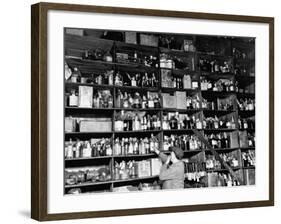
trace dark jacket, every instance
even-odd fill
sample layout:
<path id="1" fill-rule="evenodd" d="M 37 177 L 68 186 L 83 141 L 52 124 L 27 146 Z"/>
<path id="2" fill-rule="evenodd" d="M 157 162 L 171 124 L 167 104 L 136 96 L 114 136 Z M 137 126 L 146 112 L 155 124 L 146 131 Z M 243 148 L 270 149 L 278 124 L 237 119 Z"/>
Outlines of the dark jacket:
<path id="1" fill-rule="evenodd" d="M 165 162 L 167 159 L 167 155 L 163 153 L 160 153 L 159 156 L 164 164 L 162 166 L 160 172 L 159 179 L 163 181 L 163 185 L 162 188 L 165 189 L 175 189 L 184 188 L 184 163 L 181 161 L 176 162 L 169 166 L 165 164 Z"/>

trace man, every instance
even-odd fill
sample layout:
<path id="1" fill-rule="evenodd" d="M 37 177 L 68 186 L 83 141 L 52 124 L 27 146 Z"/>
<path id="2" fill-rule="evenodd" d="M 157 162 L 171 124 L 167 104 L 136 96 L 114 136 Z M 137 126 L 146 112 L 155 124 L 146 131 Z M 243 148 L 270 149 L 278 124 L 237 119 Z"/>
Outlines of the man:
<path id="1" fill-rule="evenodd" d="M 163 181 L 163 184 L 162 189 L 175 189 L 184 188 L 184 164 L 182 160 L 184 154 L 182 150 L 183 149 L 181 149 L 177 147 L 170 147 L 171 154 L 168 156 L 162 152 L 161 152 L 157 149 L 153 150 L 161 159 L 163 163 L 160 172 L 159 179 Z"/>

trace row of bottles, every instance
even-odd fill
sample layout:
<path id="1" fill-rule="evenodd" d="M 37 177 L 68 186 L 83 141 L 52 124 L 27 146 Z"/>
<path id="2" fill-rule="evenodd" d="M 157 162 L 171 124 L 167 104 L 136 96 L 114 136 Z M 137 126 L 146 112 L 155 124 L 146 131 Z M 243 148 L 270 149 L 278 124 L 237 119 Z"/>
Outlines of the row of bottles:
<path id="1" fill-rule="evenodd" d="M 156 130 L 160 130 L 161 128 L 161 123 L 160 118 L 158 115 L 142 114 L 137 113 L 120 111 L 120 112 L 116 114 L 115 119 L 115 131 L 137 131 Z"/>
<path id="2" fill-rule="evenodd" d="M 232 178 L 230 174 L 222 173 L 218 173 L 217 176 L 216 186 L 220 187 L 221 186 L 228 186 L 226 187 L 238 186 L 240 185 L 239 181 L 234 179 L 235 178 Z"/>
<path id="3" fill-rule="evenodd" d="M 165 79 L 164 80 L 164 75 L 162 75 L 162 87 L 172 88 L 181 89 L 191 89 L 195 90 L 198 89 L 198 81 L 195 79 L 192 80 L 190 75 L 184 75 L 181 77 L 176 76 L 170 77 L 165 77 Z M 163 72 L 163 69 L 162 70 Z"/>
<path id="4" fill-rule="evenodd" d="M 226 132 L 223 132 L 215 134 L 214 133 L 207 135 L 205 133 L 205 138 L 207 138 L 209 142 L 209 143 L 214 149 L 219 148 L 230 148 L 231 144 L 231 140 L 230 135 Z"/>
<path id="5" fill-rule="evenodd" d="M 243 167 L 250 167 L 255 166 L 255 151 L 253 150 L 246 150 L 248 151 L 243 151 L 241 154 L 242 157 Z"/>
<path id="6" fill-rule="evenodd" d="M 202 99 L 202 107 L 203 109 L 212 110 L 221 110 L 230 111 L 234 110 L 234 103 L 232 99 L 228 99 L 223 101 L 221 100 L 212 101 L 212 100 L 209 101 L 203 98 Z"/>
<path id="7" fill-rule="evenodd" d="M 231 65 L 230 61 L 224 61 L 212 60 L 201 58 L 199 60 L 199 69 L 204 72 L 221 73 L 227 73 L 231 72 L 232 68 L 232 63 Z"/>
<path id="8" fill-rule="evenodd" d="M 255 110 L 255 101 L 254 99 L 240 98 L 241 99 L 237 100 L 237 102 L 239 110 L 243 111 L 245 110 L 250 111 Z"/>
<path id="9" fill-rule="evenodd" d="M 187 70 L 194 70 L 194 57 L 188 58 L 183 58 L 175 56 L 171 56 L 171 55 L 165 53 L 161 53 L 160 56 L 160 68 L 176 69 Z"/>
<path id="10" fill-rule="evenodd" d="M 200 99 L 198 95 L 194 95 L 192 96 L 187 96 L 186 99 L 186 106 L 187 110 L 193 110 L 200 109 Z"/>
<path id="11" fill-rule="evenodd" d="M 255 129 L 255 119 L 251 118 L 244 118 L 242 119 L 239 115 L 238 121 L 239 129 L 244 130 L 251 129 Z"/>
<path id="12" fill-rule="evenodd" d="M 76 139 L 78 140 L 74 141 L 73 142 L 71 138 L 68 142 L 65 142 L 65 158 L 69 159 L 76 158 L 87 158 L 103 156 L 111 156 L 113 151 L 112 152 L 111 140 L 108 138 L 104 138 L 100 139 L 91 139 L 88 141 L 83 141 Z"/>
<path id="13" fill-rule="evenodd" d="M 224 168 L 220 161 L 213 155 L 206 155 L 206 169 L 215 170 L 219 170 Z M 229 165 L 229 166 L 234 168 L 239 166 L 239 162 L 237 156 L 230 152 L 231 153 L 220 153 L 219 155 L 222 160 Z"/>
<path id="14" fill-rule="evenodd" d="M 70 185 L 81 184 L 87 182 L 89 183 L 94 182 L 108 181 L 112 180 L 111 170 L 110 172 L 109 166 L 96 166 L 91 167 L 81 167 L 77 169 L 78 168 L 70 168 L 65 170 L 65 183 L 66 185 Z"/>
<path id="15" fill-rule="evenodd" d="M 150 160 L 146 160 L 138 161 L 133 160 L 125 161 L 124 160 L 120 162 L 115 161 L 114 168 L 114 179 L 116 180 L 120 180 L 132 179 L 142 177 L 146 177 L 151 176 L 151 165 Z M 139 169 L 139 167 L 142 167 L 142 169 Z"/>
<path id="16" fill-rule="evenodd" d="M 208 90 L 218 92 L 234 92 L 234 91 L 238 92 L 238 85 L 237 80 L 235 83 L 233 80 L 225 79 L 220 79 L 216 81 L 207 80 L 205 77 L 200 77 L 201 85 L 201 90 L 205 91 Z"/>
<path id="17" fill-rule="evenodd" d="M 219 118 L 216 116 L 214 117 L 209 117 L 203 118 L 203 129 L 223 129 L 221 128 L 235 129 L 236 127 L 236 123 L 233 116 L 232 115 L 231 119 L 227 118 L 228 117 L 223 118 Z"/>
<path id="18" fill-rule="evenodd" d="M 141 96 L 138 92 L 135 92 L 133 96 L 131 93 L 124 92 L 120 92 L 122 91 L 118 90 L 117 96 L 115 104 L 116 108 L 134 108 L 138 109 L 155 108 L 160 108 L 161 106 L 161 104 L 160 99 L 158 94 L 151 94 L 149 91 L 145 96 L 145 94 Z"/>
<path id="19" fill-rule="evenodd" d="M 151 87 L 155 88 L 158 87 L 158 80 L 156 77 L 155 73 L 150 73 L 150 74 L 146 72 L 143 75 L 139 73 L 133 74 L 131 74 L 127 72 L 124 74 L 119 73 L 121 72 L 117 72 L 115 76 L 115 78 L 114 82 L 116 86 L 123 86 L 140 87 Z"/>
<path id="20" fill-rule="evenodd" d="M 131 138 L 116 138 L 114 142 L 113 153 L 115 155 L 119 155 L 117 156 L 124 155 L 142 155 L 149 154 L 153 151 L 157 149 L 159 150 L 159 142 L 157 138 L 153 135 L 150 136 L 152 137 L 138 138 L 137 137 Z"/>
<path id="21" fill-rule="evenodd" d="M 198 150 L 202 149 L 202 143 L 198 138 L 197 136 L 193 135 L 174 135 L 166 136 L 165 134 L 163 144 L 163 149 L 164 151 L 168 151 L 170 147 L 171 147 L 175 146 L 180 148 L 184 151 L 187 151 Z"/>
<path id="22" fill-rule="evenodd" d="M 163 130 L 174 130 L 191 129 L 195 128 L 198 129 L 202 129 L 202 123 L 200 119 L 195 117 L 196 116 L 189 116 L 186 114 L 180 114 L 177 112 L 171 112 L 166 115 L 163 116 L 163 121 L 162 126 Z"/>
<path id="23" fill-rule="evenodd" d="M 201 162 L 197 161 L 199 162 L 185 162 L 185 176 L 188 181 L 193 181 L 200 182 L 200 178 L 205 177 L 207 175 L 206 170 L 206 164 L 205 162 Z"/>
<path id="24" fill-rule="evenodd" d="M 116 61 L 119 63 L 123 63 L 127 64 L 130 63 L 141 64 L 147 67 L 153 67 L 158 68 L 158 57 L 152 54 L 143 54 L 142 52 L 134 51 L 126 51 L 126 53 L 121 50 L 116 50 L 118 51 L 116 54 Z"/>

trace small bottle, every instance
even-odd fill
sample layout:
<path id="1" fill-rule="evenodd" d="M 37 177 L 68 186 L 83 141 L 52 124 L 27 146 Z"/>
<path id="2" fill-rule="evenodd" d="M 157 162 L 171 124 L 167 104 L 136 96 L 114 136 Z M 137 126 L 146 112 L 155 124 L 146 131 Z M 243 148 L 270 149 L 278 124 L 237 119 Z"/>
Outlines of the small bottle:
<path id="1" fill-rule="evenodd" d="M 71 81 L 72 83 L 76 83 L 80 82 L 81 76 L 81 72 L 77 69 L 79 68 L 75 67 L 73 73 L 72 71 Z"/>
<path id="2" fill-rule="evenodd" d="M 71 95 L 69 97 L 69 106 L 72 107 L 77 107 L 78 105 L 78 97 L 75 91 L 76 90 L 71 90 Z"/>

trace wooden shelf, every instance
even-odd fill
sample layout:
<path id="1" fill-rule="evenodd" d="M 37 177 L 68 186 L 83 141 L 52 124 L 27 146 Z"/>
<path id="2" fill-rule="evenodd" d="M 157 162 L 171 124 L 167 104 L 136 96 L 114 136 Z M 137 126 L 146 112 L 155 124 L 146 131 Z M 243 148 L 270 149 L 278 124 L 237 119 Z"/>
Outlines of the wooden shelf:
<path id="1" fill-rule="evenodd" d="M 76 52 L 72 52 L 74 56 L 68 55 L 64 58 L 71 68 L 78 67 L 82 73 L 88 74 L 110 70 L 123 72 L 145 73 L 143 72 L 155 73 L 158 80 L 158 87 L 152 87 L 117 86 L 113 85 L 98 85 L 91 83 L 75 83 L 65 82 L 65 89 L 69 91 L 70 88 L 77 88 L 80 86 L 91 86 L 95 89 L 110 89 L 115 102 L 117 90 L 132 92 L 138 92 L 145 95 L 147 91 L 162 93 L 171 93 L 177 91 L 181 91 L 186 92 L 188 96 L 196 94 L 202 103 L 202 98 L 215 100 L 219 98 L 225 98 L 231 96 L 234 100 L 238 98 L 255 98 L 255 93 L 245 93 L 203 90 L 200 89 L 200 82 L 198 89 L 182 89 L 161 87 L 161 78 L 162 74 L 161 70 L 170 70 L 174 77 L 182 77 L 187 74 L 191 75 L 193 80 L 200 80 L 200 76 L 212 80 L 223 78 L 229 79 L 243 83 L 242 87 L 255 82 L 255 76 L 236 75 L 233 73 L 216 73 L 200 71 L 198 64 L 198 57 L 207 58 L 217 58 L 217 60 L 231 60 L 235 63 L 251 63 L 255 61 L 251 60 L 242 60 L 233 58 L 231 55 L 218 55 L 201 52 L 187 52 L 179 50 L 175 50 L 159 47 L 153 47 L 136 44 L 130 44 L 118 41 L 110 40 L 101 40 L 89 37 L 71 37 L 65 39 L 71 43 L 65 47 L 69 47 L 74 48 L 78 42 L 84 46 Z M 239 115 L 243 118 L 255 115 L 255 111 L 239 111 L 236 104 L 233 110 L 209 110 L 201 108 L 200 102 L 200 108 L 196 109 L 156 108 L 93 108 L 65 107 L 65 112 L 69 115 L 81 113 L 84 116 L 105 113 L 110 114 L 112 121 L 116 113 L 122 110 L 127 111 L 141 111 L 151 113 L 158 113 L 161 120 L 161 128 L 163 123 L 163 114 L 170 112 L 177 112 L 191 115 L 196 113 L 196 118 L 198 117 L 202 121 L 204 115 L 208 115 L 212 116 L 217 115 L 222 116 L 232 114 L 235 118 L 237 128 L 239 123 L 236 121 Z M 195 66 L 195 70 L 183 69 L 175 69 L 156 67 L 149 67 L 142 64 L 116 62 L 115 54 L 123 50 L 126 52 L 141 51 L 158 57 L 161 52 L 176 56 L 189 58 L 193 57 Z M 160 130 L 117 131 L 113 130 L 109 132 L 75 132 L 65 133 L 65 138 L 80 138 L 84 140 L 93 137 L 101 138 L 107 136 L 111 138 L 124 137 L 136 137 L 149 136 L 154 133 L 159 138 L 161 148 L 163 145 L 163 139 L 164 135 L 175 134 L 194 134 L 191 129 L 171 130 Z M 113 58 L 113 62 L 100 61 L 96 60 L 85 60 L 80 57 L 84 51 L 86 45 L 88 50 L 90 46 L 99 46 L 100 42 L 102 47 L 105 46 L 108 51 L 109 48 Z M 110 163 L 120 159 L 145 159 L 158 156 L 152 153 L 141 155 L 117 155 L 83 158 L 65 159 L 66 164 L 72 161 L 80 161 L 85 164 L 88 159 L 90 164 L 92 160 L 102 160 Z M 66 185 L 65 188 L 83 187 L 99 185 L 108 185 L 110 189 L 114 188 L 114 183 L 121 183 L 153 179 L 157 179 L 158 175 L 140 178 L 132 178 L 124 180 L 111 180 L 103 182 L 90 182 L 74 185 Z M 200 129 L 199 131 L 205 134 L 224 132 L 230 132 L 239 131 L 239 129 L 231 129 L 223 128 L 221 129 Z M 255 150 L 255 147 L 246 147 L 244 148 L 239 147 L 235 148 L 225 148 L 213 149 L 218 152 L 230 152 L 235 150 L 239 153 L 244 150 Z M 185 154 L 184 158 L 188 158 L 196 153 L 202 153 L 204 157 L 206 152 L 210 154 L 211 150 L 202 149 L 194 150 L 184 151 Z M 209 170 L 208 172 L 227 172 L 227 169 Z M 251 169 L 243 167 L 235 167 L 234 170 Z M 110 166 L 111 172 L 113 175 L 113 166 Z M 253 129 L 248 129 L 248 131 L 256 131 Z M 162 151 L 165 153 L 170 153 L 170 151 Z M 114 123 L 111 127 L 114 128 Z"/>

